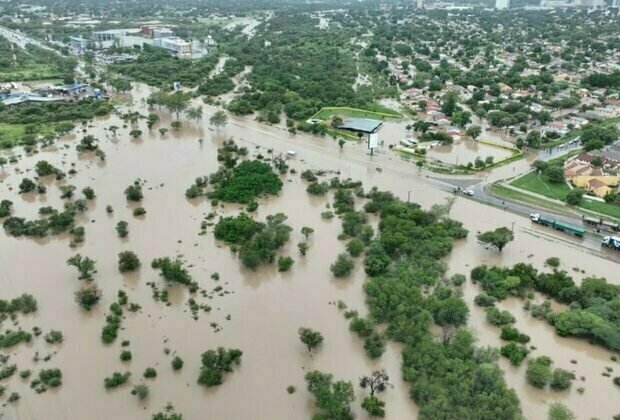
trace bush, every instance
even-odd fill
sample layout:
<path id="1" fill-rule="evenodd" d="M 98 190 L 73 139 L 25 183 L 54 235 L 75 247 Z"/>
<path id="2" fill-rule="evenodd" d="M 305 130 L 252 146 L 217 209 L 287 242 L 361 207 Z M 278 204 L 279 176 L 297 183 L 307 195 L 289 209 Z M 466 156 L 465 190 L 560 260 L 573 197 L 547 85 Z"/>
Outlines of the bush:
<path id="1" fill-rule="evenodd" d="M 565 199 L 566 202 L 570 205 L 576 206 L 580 204 L 583 200 L 583 195 L 584 197 L 585 192 L 583 189 L 579 188 L 574 188 L 566 194 Z"/>
<path id="2" fill-rule="evenodd" d="M 138 202 L 142 200 L 143 198 L 142 186 L 140 184 L 138 180 L 131 185 L 126 188 L 124 192 L 127 200 L 130 201 Z"/>
<path id="3" fill-rule="evenodd" d="M 516 322 L 514 316 L 509 312 L 505 310 L 500 310 L 494 307 L 489 307 L 485 309 L 486 313 L 486 317 L 487 321 L 494 325 L 501 326 Z"/>
<path id="4" fill-rule="evenodd" d="M 535 387 L 540 388 L 544 388 L 551 381 L 552 377 L 552 372 L 550 366 L 552 362 L 551 359 L 545 356 L 542 356 L 529 361 L 526 373 L 526 379 L 529 384 Z"/>
<path id="5" fill-rule="evenodd" d="M 296 392 L 296 387 L 292 385 L 289 385 L 286 389 L 289 394 L 292 394 Z"/>
<path id="6" fill-rule="evenodd" d="M 171 363 L 173 370 L 177 371 L 183 368 L 184 363 L 183 359 L 178 356 L 177 356 L 175 357 L 174 357 Z"/>
<path id="7" fill-rule="evenodd" d="M 557 257 L 551 257 L 546 259 L 545 264 L 551 267 L 556 268 L 560 265 L 560 259 Z"/>
<path id="8" fill-rule="evenodd" d="M 375 417 L 385 417 L 385 402 L 374 396 L 368 396 L 363 399 L 361 406 L 370 416 Z"/>
<path id="9" fill-rule="evenodd" d="M 150 367 L 149 367 L 147 368 L 146 368 L 143 374 L 144 378 L 153 378 L 157 377 L 157 372 L 154 368 Z"/>
<path id="10" fill-rule="evenodd" d="M 160 276 L 164 278 L 166 281 L 179 283 L 181 284 L 188 285 L 193 281 L 189 273 L 185 268 L 183 262 L 178 258 L 172 259 L 168 257 L 163 258 L 156 259 L 151 263 L 152 268 L 160 270 Z"/>
<path id="11" fill-rule="evenodd" d="M 461 274 L 454 274 L 451 278 L 451 283 L 455 286 L 460 286 L 465 283 L 466 279 L 465 275 Z"/>
<path id="12" fill-rule="evenodd" d="M 233 365 L 239 365 L 241 361 L 242 351 L 235 349 L 229 349 L 227 350 L 220 346 L 217 350 L 209 350 L 202 354 L 202 366 L 198 381 L 199 384 L 209 387 L 220 385 L 223 381 L 223 375 L 227 372 L 232 372 Z"/>
<path id="13" fill-rule="evenodd" d="M 335 277 L 340 278 L 345 277 L 349 275 L 353 269 L 355 264 L 353 260 L 345 254 L 340 254 L 337 258 L 335 262 L 330 266 L 332 272 Z"/>
<path id="14" fill-rule="evenodd" d="M 131 394 L 137 396 L 139 400 L 143 400 L 147 398 L 149 394 L 149 387 L 144 384 L 140 384 L 135 386 L 134 387 L 131 392 Z"/>
<path id="15" fill-rule="evenodd" d="M 351 321 L 349 326 L 350 331 L 355 332 L 359 337 L 364 338 L 369 337 L 373 332 L 375 327 L 374 322 L 368 319 L 359 317 L 354 317 Z"/>
<path id="16" fill-rule="evenodd" d="M 272 171 L 271 166 L 258 160 L 252 161 L 244 161 L 234 168 L 231 175 L 220 179 L 216 178 L 215 183 L 212 176 L 211 181 L 217 188 L 208 194 L 209 198 L 222 200 L 228 202 L 233 202 L 246 204 L 258 197 L 267 194 L 275 195 L 282 189 L 282 182 L 277 174 Z"/>
<path id="17" fill-rule="evenodd" d="M 384 353 L 385 349 L 386 340 L 384 335 L 375 331 L 374 331 L 364 340 L 364 348 L 368 357 L 372 359 L 378 358 Z"/>
<path id="18" fill-rule="evenodd" d="M 137 255 L 130 251 L 126 251 L 119 253 L 118 258 L 119 258 L 118 267 L 120 272 L 128 272 L 137 270 L 140 267 L 141 263 Z"/>
<path id="19" fill-rule="evenodd" d="M 116 230 L 117 232 L 119 237 L 123 238 L 127 237 L 128 233 L 128 223 L 125 221 L 119 221 L 116 226 Z"/>
<path id="20" fill-rule="evenodd" d="M 286 256 L 287 257 L 279 257 L 278 260 L 278 271 L 281 272 L 285 272 L 289 270 L 292 266 L 294 264 L 294 260 L 290 257 Z"/>
<path id="21" fill-rule="evenodd" d="M 575 379 L 575 375 L 571 372 L 560 368 L 556 368 L 553 372 L 551 379 L 550 384 L 551 389 L 558 391 L 565 390 L 571 387 L 573 379 Z"/>
<path id="22" fill-rule="evenodd" d="M 475 297 L 474 301 L 476 305 L 483 307 L 490 307 L 494 305 L 496 301 L 495 297 L 490 296 L 483 292 L 482 292 Z"/>
<path id="23" fill-rule="evenodd" d="M 137 217 L 142 216 L 146 214 L 146 210 L 142 207 L 138 207 L 133 210 L 133 216 Z"/>
<path id="24" fill-rule="evenodd" d="M 63 341 L 63 336 L 62 332 L 55 330 L 51 330 L 49 333 L 44 336 L 45 341 L 50 344 L 55 344 L 62 343 Z"/>
<path id="25" fill-rule="evenodd" d="M 131 374 L 130 372 L 125 372 L 124 374 L 118 373 L 120 372 L 116 372 L 110 377 L 108 377 L 104 379 L 104 385 L 106 389 L 116 388 L 117 387 L 127 382 Z"/>
<path id="26" fill-rule="evenodd" d="M 120 356 L 120 360 L 123 361 L 123 362 L 132 360 L 132 354 L 130 351 L 126 350 L 125 350 L 121 352 Z"/>
<path id="27" fill-rule="evenodd" d="M 529 351 L 523 345 L 519 345 L 514 342 L 511 342 L 506 345 L 501 347 L 500 354 L 510 360 L 511 364 L 515 366 L 519 366 L 526 357 Z"/>
<path id="28" fill-rule="evenodd" d="M 347 242 L 346 248 L 349 253 L 352 257 L 357 257 L 363 252 L 365 247 L 363 242 L 359 239 L 355 238 L 348 243 Z"/>
<path id="29" fill-rule="evenodd" d="M 309 184 L 306 190 L 309 194 L 313 195 L 324 196 L 329 190 L 329 184 L 326 182 L 311 182 L 313 183 Z"/>
<path id="30" fill-rule="evenodd" d="M 78 290 L 75 294 L 75 300 L 82 309 L 89 311 L 98 303 L 101 298 L 102 294 L 101 290 L 94 286 L 91 287 L 85 288 Z"/>
<path id="31" fill-rule="evenodd" d="M 524 344 L 530 341 L 530 337 L 526 334 L 522 334 L 518 329 L 509 325 L 507 325 L 502 327 L 500 339 L 508 341 L 512 341 Z"/>

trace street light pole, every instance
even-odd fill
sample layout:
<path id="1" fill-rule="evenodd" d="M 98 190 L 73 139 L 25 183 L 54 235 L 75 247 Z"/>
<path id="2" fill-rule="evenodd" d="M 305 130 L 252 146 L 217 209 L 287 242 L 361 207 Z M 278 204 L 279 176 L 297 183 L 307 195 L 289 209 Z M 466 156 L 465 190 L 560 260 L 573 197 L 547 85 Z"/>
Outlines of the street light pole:
<path id="1" fill-rule="evenodd" d="M 407 201 L 409 204 L 410 200 L 411 191 L 408 191 L 408 195 L 407 198 L 408 196 Z"/>
<path id="2" fill-rule="evenodd" d="M 514 228 L 515 222 L 513 221 L 512 223 L 511 232 L 514 233 Z"/>

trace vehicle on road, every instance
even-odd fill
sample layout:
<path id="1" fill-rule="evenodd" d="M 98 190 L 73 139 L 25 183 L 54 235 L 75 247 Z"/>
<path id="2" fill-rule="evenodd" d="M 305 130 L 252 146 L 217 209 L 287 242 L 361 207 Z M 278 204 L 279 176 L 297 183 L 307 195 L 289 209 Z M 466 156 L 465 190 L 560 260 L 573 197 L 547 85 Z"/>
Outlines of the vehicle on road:
<path id="1" fill-rule="evenodd" d="M 582 218 L 583 223 L 585 224 L 594 226 L 600 229 L 601 228 L 609 229 L 615 232 L 620 231 L 620 224 L 600 218 L 589 217 L 584 215 Z"/>
<path id="2" fill-rule="evenodd" d="M 454 193 L 460 193 L 467 196 L 474 196 L 474 191 L 470 189 L 464 189 L 460 187 L 455 187 L 454 189 Z"/>
<path id="3" fill-rule="evenodd" d="M 537 213 L 530 214 L 530 219 L 535 223 L 550 227 L 557 230 L 567 233 L 572 234 L 578 237 L 583 237 L 586 231 L 586 230 L 581 227 L 557 220 L 547 216 L 541 215 Z"/>
<path id="4" fill-rule="evenodd" d="M 602 241 L 602 246 L 611 248 L 616 250 L 620 250 L 620 237 L 614 236 L 605 236 Z"/>

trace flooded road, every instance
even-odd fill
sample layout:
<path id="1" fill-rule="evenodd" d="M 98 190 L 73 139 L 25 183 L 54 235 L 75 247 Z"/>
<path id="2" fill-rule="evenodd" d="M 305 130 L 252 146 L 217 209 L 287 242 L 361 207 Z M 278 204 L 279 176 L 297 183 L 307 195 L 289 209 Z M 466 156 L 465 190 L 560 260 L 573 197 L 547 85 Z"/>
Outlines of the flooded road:
<path id="1" fill-rule="evenodd" d="M 0 188 L 0 199 L 9 198 L 15 203 L 14 215 L 33 219 L 41 206 L 63 207 L 57 181 L 47 180 L 48 194 L 18 197 L 16 189 L 23 176 L 33 177 L 35 162 L 44 159 L 67 172 L 73 165 L 78 174 L 63 181 L 80 189 L 90 185 L 98 195 L 78 222 L 87 229 L 85 243 L 71 250 L 68 236 L 40 239 L 0 237 L 3 298 L 11 298 L 27 291 L 39 300 L 38 314 L 19 318 L 22 328 L 61 329 L 66 340 L 58 348 L 39 339 L 11 348 L 11 361 L 21 369 L 62 368 L 63 387 L 38 395 L 17 375 L 2 382 L 9 392 L 19 392 L 23 398 L 16 404 L 0 408 L 7 418 L 50 419 L 146 419 L 170 401 L 185 418 L 280 419 L 311 418 L 315 407 L 302 379 L 307 370 L 318 369 L 354 383 L 357 398 L 353 405 L 358 419 L 369 419 L 359 406 L 365 392 L 356 386 L 359 377 L 381 367 L 387 369 L 395 386 L 382 394 L 389 419 L 415 418 L 417 410 L 400 375 L 400 348 L 392 343 L 379 361 L 368 361 L 359 338 L 349 332 L 347 322 L 334 303 L 339 300 L 365 314 L 361 260 L 348 280 L 335 280 L 328 267 L 346 245 L 336 238 L 341 229 L 339 220 L 325 221 L 319 216 L 331 198 L 309 197 L 298 174 L 306 168 L 341 170 L 341 176 L 362 180 L 366 189 L 376 186 L 427 206 L 444 201 L 448 194 L 433 187 L 413 164 L 384 151 L 370 158 L 361 145 L 348 142 L 341 152 L 335 140 L 288 134 L 284 129 L 262 125 L 246 118 L 231 117 L 228 126 L 214 132 L 207 125 L 214 108 L 208 106 L 202 123 L 183 121 L 184 129 L 161 136 L 156 128 L 169 126 L 172 118 L 165 112 L 151 133 L 140 120 L 143 138 L 130 140 L 129 127 L 120 129 L 116 137 L 103 128 L 124 125 L 116 116 L 98 120 L 77 136 L 57 142 L 55 148 L 21 159 L 18 165 L 6 165 Z M 290 272 L 280 274 L 275 266 L 253 271 L 244 270 L 228 246 L 214 240 L 211 227 L 206 235 L 199 235 L 201 222 L 212 210 L 219 215 L 234 214 L 242 208 L 238 204 L 214 208 L 207 200 L 187 200 L 184 194 L 195 178 L 217 170 L 216 147 L 230 136 L 254 153 L 297 151 L 297 159 L 289 162 L 298 175 L 286 174 L 280 197 L 259 200 L 258 219 L 282 211 L 295 231 L 281 254 L 292 256 L 297 261 Z M 465 273 L 480 263 L 507 265 L 526 260 L 541 268 L 546 257 L 559 256 L 569 272 L 574 265 L 585 270 L 587 275 L 608 276 L 611 282 L 617 265 L 560 242 L 555 244 L 525 232 L 530 221 L 459 197 L 450 216 L 463 221 L 471 236 L 458 244 L 448 260 L 451 272 Z M 546 400 L 559 399 L 581 417 L 610 418 L 619 409 L 611 396 L 616 392 L 610 379 L 600 375 L 604 366 L 612 364 L 606 351 L 581 341 L 558 338 L 545 323 L 527 318 L 516 301 L 504 303 L 518 317 L 517 326 L 531 335 L 538 354 L 550 355 L 559 367 L 571 369 L 587 377 L 583 396 L 575 392 L 555 394 L 535 390 L 524 383 L 524 368 L 515 369 L 502 362 L 508 383 L 517 390 L 526 417 L 537 420 L 546 409 Z M 194 321 L 187 304 L 188 290 L 174 285 L 169 290 L 169 305 L 154 300 L 148 282 L 166 286 L 149 264 L 156 257 L 181 255 L 190 266 L 190 273 L 211 298 L 196 294 L 197 303 L 213 307 Z M 196 384 L 202 352 L 221 346 L 243 350 L 242 365 L 226 376 L 223 386 L 205 389 Z M 90 313 L 83 313 L 75 303 L 73 293 L 82 286 L 75 271 L 64 262 L 77 252 L 97 260 L 96 285 L 103 290 L 103 301 Z M 116 300 L 118 290 L 126 291 L 130 301 L 143 306 L 136 314 L 126 312 L 117 341 L 104 346 L 99 338 L 108 306 Z M 515 221 L 516 240 L 501 254 L 486 250 L 475 242 L 475 232 L 508 225 Z M 145 403 L 130 395 L 130 384 L 106 392 L 102 380 L 115 372 L 132 371 L 131 384 L 148 383 L 151 393 Z M 483 311 L 473 306 L 470 324 L 482 345 L 500 346 L 499 331 L 486 323 Z M 134 217 L 122 191 L 136 179 L 146 180 L 142 205 L 148 212 L 142 219 Z M 105 163 L 88 154 L 77 156 L 74 145 L 85 134 L 94 134 L 107 156 Z M 127 250 L 135 251 L 143 262 L 139 273 L 124 276 L 117 269 L 117 253 Z M 310 356 L 297 337 L 298 327 L 318 329 L 326 339 L 321 347 Z M 307 256 L 302 258 L 297 250 L 302 225 L 315 229 Z M 140 84 L 134 91 L 134 106 L 145 116 L 148 112 L 142 101 L 150 91 Z M 121 240 L 113 229 L 119 220 L 129 221 L 129 237 Z M 120 362 L 121 342 L 128 339 L 133 361 Z M 174 372 L 169 364 L 175 354 L 186 362 L 181 372 Z M 32 362 L 35 352 L 45 355 L 57 349 L 49 362 Z M 470 303 L 479 290 L 468 282 L 464 296 Z M 157 379 L 141 378 L 145 367 L 156 367 Z M 298 390 L 290 396 L 285 390 L 291 384 Z M 106 205 L 114 207 L 114 214 L 106 214 Z M 217 271 L 219 282 L 210 278 Z"/>

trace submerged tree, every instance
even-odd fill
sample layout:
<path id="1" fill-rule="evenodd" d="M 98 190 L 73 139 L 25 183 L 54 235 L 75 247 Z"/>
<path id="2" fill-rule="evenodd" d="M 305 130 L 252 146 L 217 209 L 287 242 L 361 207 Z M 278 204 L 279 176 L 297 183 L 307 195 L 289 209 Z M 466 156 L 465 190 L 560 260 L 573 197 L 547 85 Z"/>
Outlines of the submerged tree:
<path id="1" fill-rule="evenodd" d="M 214 126 L 218 131 L 220 127 L 225 127 L 228 121 L 228 117 L 224 110 L 219 110 L 212 115 L 209 120 L 210 125 Z"/>
<path id="2" fill-rule="evenodd" d="M 350 382 L 342 381 L 333 381 L 333 376 L 319 371 L 311 371 L 306 374 L 305 378 L 308 390 L 315 398 L 315 403 L 320 412 L 315 418 L 318 419 L 351 420 L 355 417 L 351 409 L 350 404 L 354 401 L 355 397 L 353 387 Z"/>
<path id="3" fill-rule="evenodd" d="M 299 328 L 298 332 L 300 340 L 303 344 L 305 344 L 310 352 L 315 348 L 320 345 L 323 341 L 323 337 L 321 333 L 308 328 L 301 327 L 303 328 Z"/>
<path id="4" fill-rule="evenodd" d="M 481 243 L 491 245 L 497 248 L 501 252 L 506 245 L 510 242 L 514 240 L 514 235 L 512 231 L 506 227 L 501 227 L 491 231 L 484 232 L 478 235 L 477 238 Z"/>
<path id="5" fill-rule="evenodd" d="M 93 281 L 93 276 L 96 272 L 95 265 L 95 261 L 88 257 L 82 257 L 79 253 L 67 259 L 67 265 L 76 267 L 79 273 L 79 279 L 82 280 Z"/>

